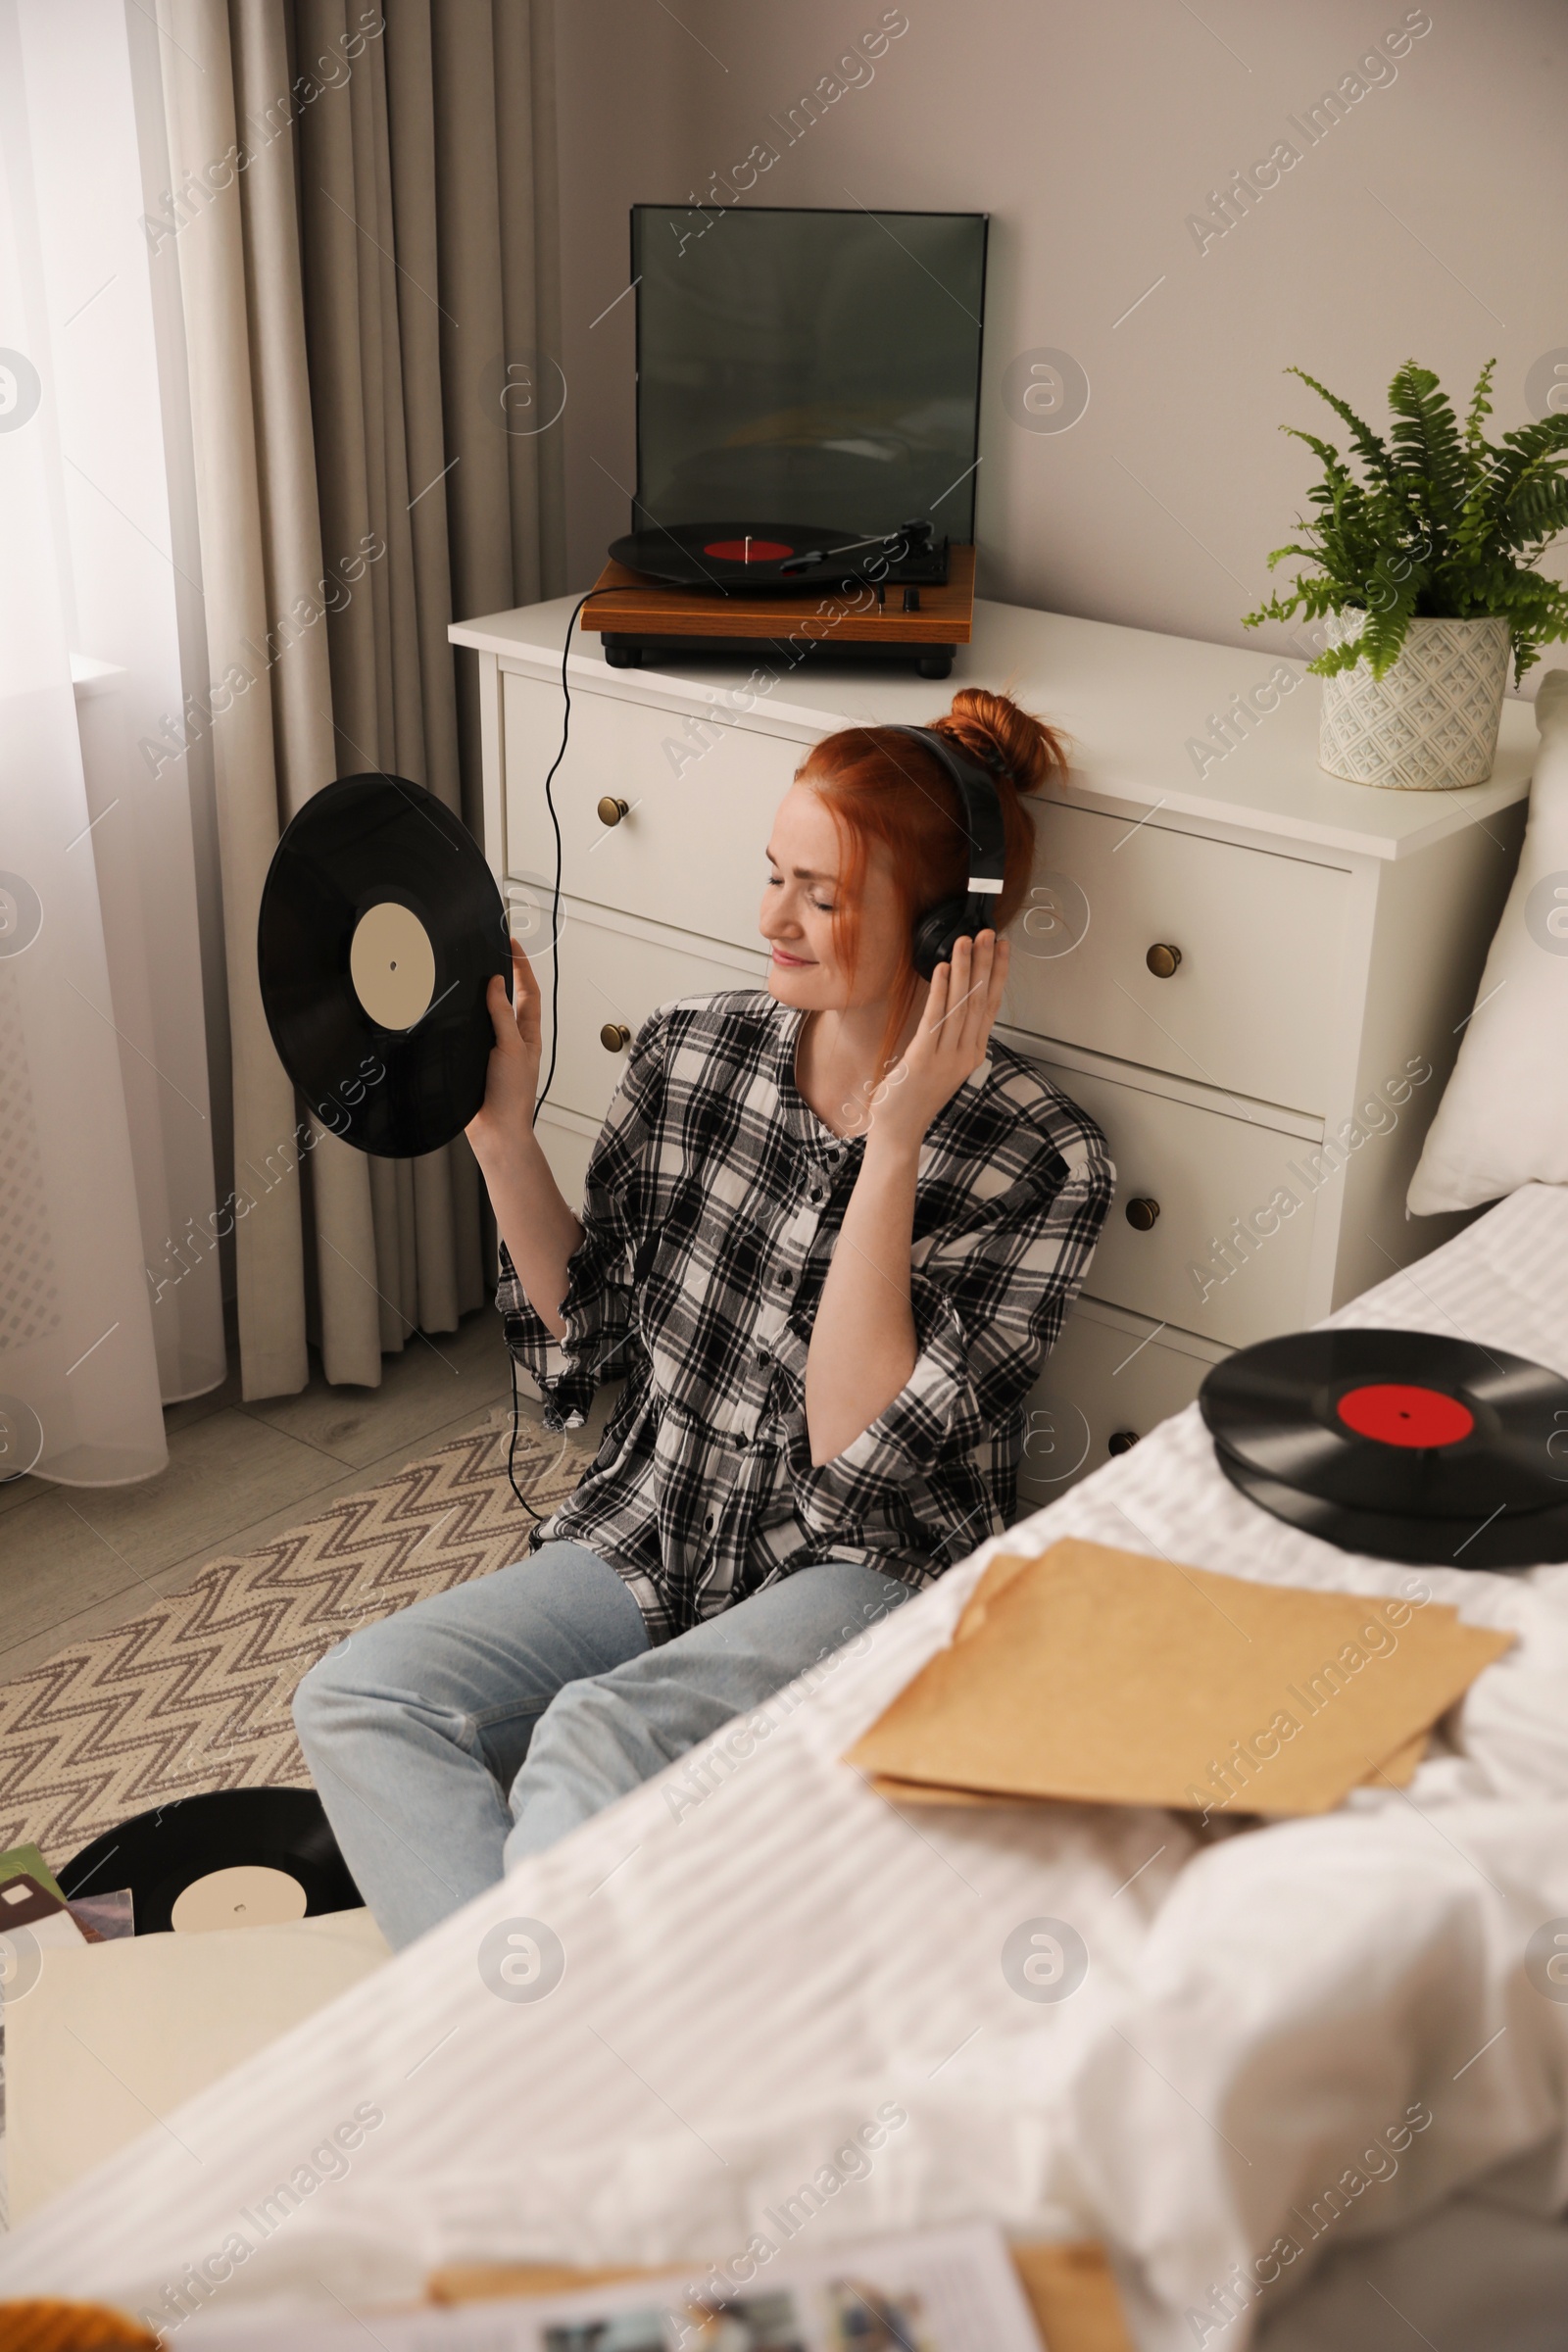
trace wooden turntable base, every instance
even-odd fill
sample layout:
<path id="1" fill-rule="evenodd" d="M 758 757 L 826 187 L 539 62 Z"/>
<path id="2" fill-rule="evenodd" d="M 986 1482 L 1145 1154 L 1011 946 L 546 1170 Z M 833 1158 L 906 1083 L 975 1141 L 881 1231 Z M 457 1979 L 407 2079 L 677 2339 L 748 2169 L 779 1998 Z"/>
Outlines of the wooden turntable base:
<path id="1" fill-rule="evenodd" d="M 602 634 L 607 662 L 613 666 L 634 667 L 646 657 L 677 658 L 697 653 L 761 656 L 788 646 L 794 659 L 804 651 L 896 658 L 914 662 L 922 676 L 948 676 L 956 646 L 970 642 L 973 622 L 975 549 L 967 545 L 951 548 L 949 582 L 912 591 L 890 585 L 879 609 L 874 590 L 834 590 L 811 589 L 798 594 L 706 594 L 655 581 L 612 560 L 607 562 L 580 620 L 581 629 Z M 917 597 L 916 609 L 905 610 L 906 595 Z"/>

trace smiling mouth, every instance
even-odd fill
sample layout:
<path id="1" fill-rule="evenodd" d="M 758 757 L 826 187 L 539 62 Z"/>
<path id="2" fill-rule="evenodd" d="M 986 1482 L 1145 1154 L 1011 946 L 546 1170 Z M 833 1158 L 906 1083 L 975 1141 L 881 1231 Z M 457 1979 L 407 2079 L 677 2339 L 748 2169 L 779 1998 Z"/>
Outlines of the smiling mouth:
<path id="1" fill-rule="evenodd" d="M 795 956 L 775 946 L 771 950 L 771 958 L 774 962 L 790 968 L 809 968 L 814 959 Z"/>

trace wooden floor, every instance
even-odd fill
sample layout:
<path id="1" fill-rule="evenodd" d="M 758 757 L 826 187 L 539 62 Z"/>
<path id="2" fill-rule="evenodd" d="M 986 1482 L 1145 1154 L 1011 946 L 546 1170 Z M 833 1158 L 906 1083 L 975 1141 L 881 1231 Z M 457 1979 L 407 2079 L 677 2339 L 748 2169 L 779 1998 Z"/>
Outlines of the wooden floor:
<path id="1" fill-rule="evenodd" d="M 504 1404 L 510 1414 L 510 1376 L 499 1314 L 489 1304 L 465 1318 L 457 1334 L 413 1337 L 402 1353 L 384 1358 L 380 1389 L 328 1387 L 313 1350 L 311 1386 L 295 1396 L 242 1403 L 237 1371 L 209 1396 L 167 1409 L 170 1462 L 161 1475 L 135 1485 L 94 1489 L 67 1488 L 28 1477 L 0 1487 L 0 1682 L 12 1680 L 78 1635 L 100 1633 L 135 1614 L 148 1598 L 177 1592 L 213 1556 L 250 1551 L 343 1494 L 373 1485 L 409 1460 L 470 1429 Z"/>

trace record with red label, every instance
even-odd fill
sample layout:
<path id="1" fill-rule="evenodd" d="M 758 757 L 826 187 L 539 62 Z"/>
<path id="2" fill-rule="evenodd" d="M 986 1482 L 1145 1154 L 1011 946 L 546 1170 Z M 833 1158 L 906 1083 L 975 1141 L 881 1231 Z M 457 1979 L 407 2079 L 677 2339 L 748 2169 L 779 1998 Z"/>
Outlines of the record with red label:
<path id="1" fill-rule="evenodd" d="M 684 588 L 723 595 L 803 592 L 856 578 L 890 586 L 945 584 L 949 574 L 949 542 L 934 536 L 930 522 L 911 520 L 891 533 L 866 533 L 840 525 L 787 524 L 754 520 L 668 524 L 648 523 L 610 544 L 610 557 L 650 578 Z"/>
<path id="2" fill-rule="evenodd" d="M 1240 1351 L 1209 1371 L 1200 1395 L 1200 1408 L 1227 1477 L 1269 1512 L 1346 1548 L 1398 1560 L 1482 1568 L 1515 1568 L 1568 1559 L 1568 1382 L 1527 1359 L 1452 1338 L 1417 1332 L 1353 1328 L 1288 1335 Z"/>

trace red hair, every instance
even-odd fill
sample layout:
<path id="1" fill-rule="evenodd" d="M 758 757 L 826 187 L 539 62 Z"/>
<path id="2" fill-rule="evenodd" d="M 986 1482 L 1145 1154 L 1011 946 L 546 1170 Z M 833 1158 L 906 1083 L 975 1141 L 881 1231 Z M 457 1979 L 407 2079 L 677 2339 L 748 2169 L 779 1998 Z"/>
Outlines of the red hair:
<path id="1" fill-rule="evenodd" d="M 869 846 L 879 842 L 887 852 L 906 943 L 893 990 L 882 1060 L 890 1060 L 918 996 L 920 981 L 911 957 L 917 919 L 946 897 L 964 897 L 968 870 L 967 832 L 960 796 L 930 748 L 890 726 L 845 728 L 818 742 L 803 764 L 798 779 L 817 792 L 835 819 L 842 860 L 834 920 L 835 951 L 853 981 L 858 953 L 860 915 Z M 1067 771 L 1065 738 L 1004 695 L 967 687 L 955 696 L 951 710 L 930 725 L 996 777 L 1005 840 L 1004 884 L 996 904 L 994 926 L 1000 933 L 1017 912 L 1026 895 L 1034 849 L 1034 822 L 1021 798 Z"/>

